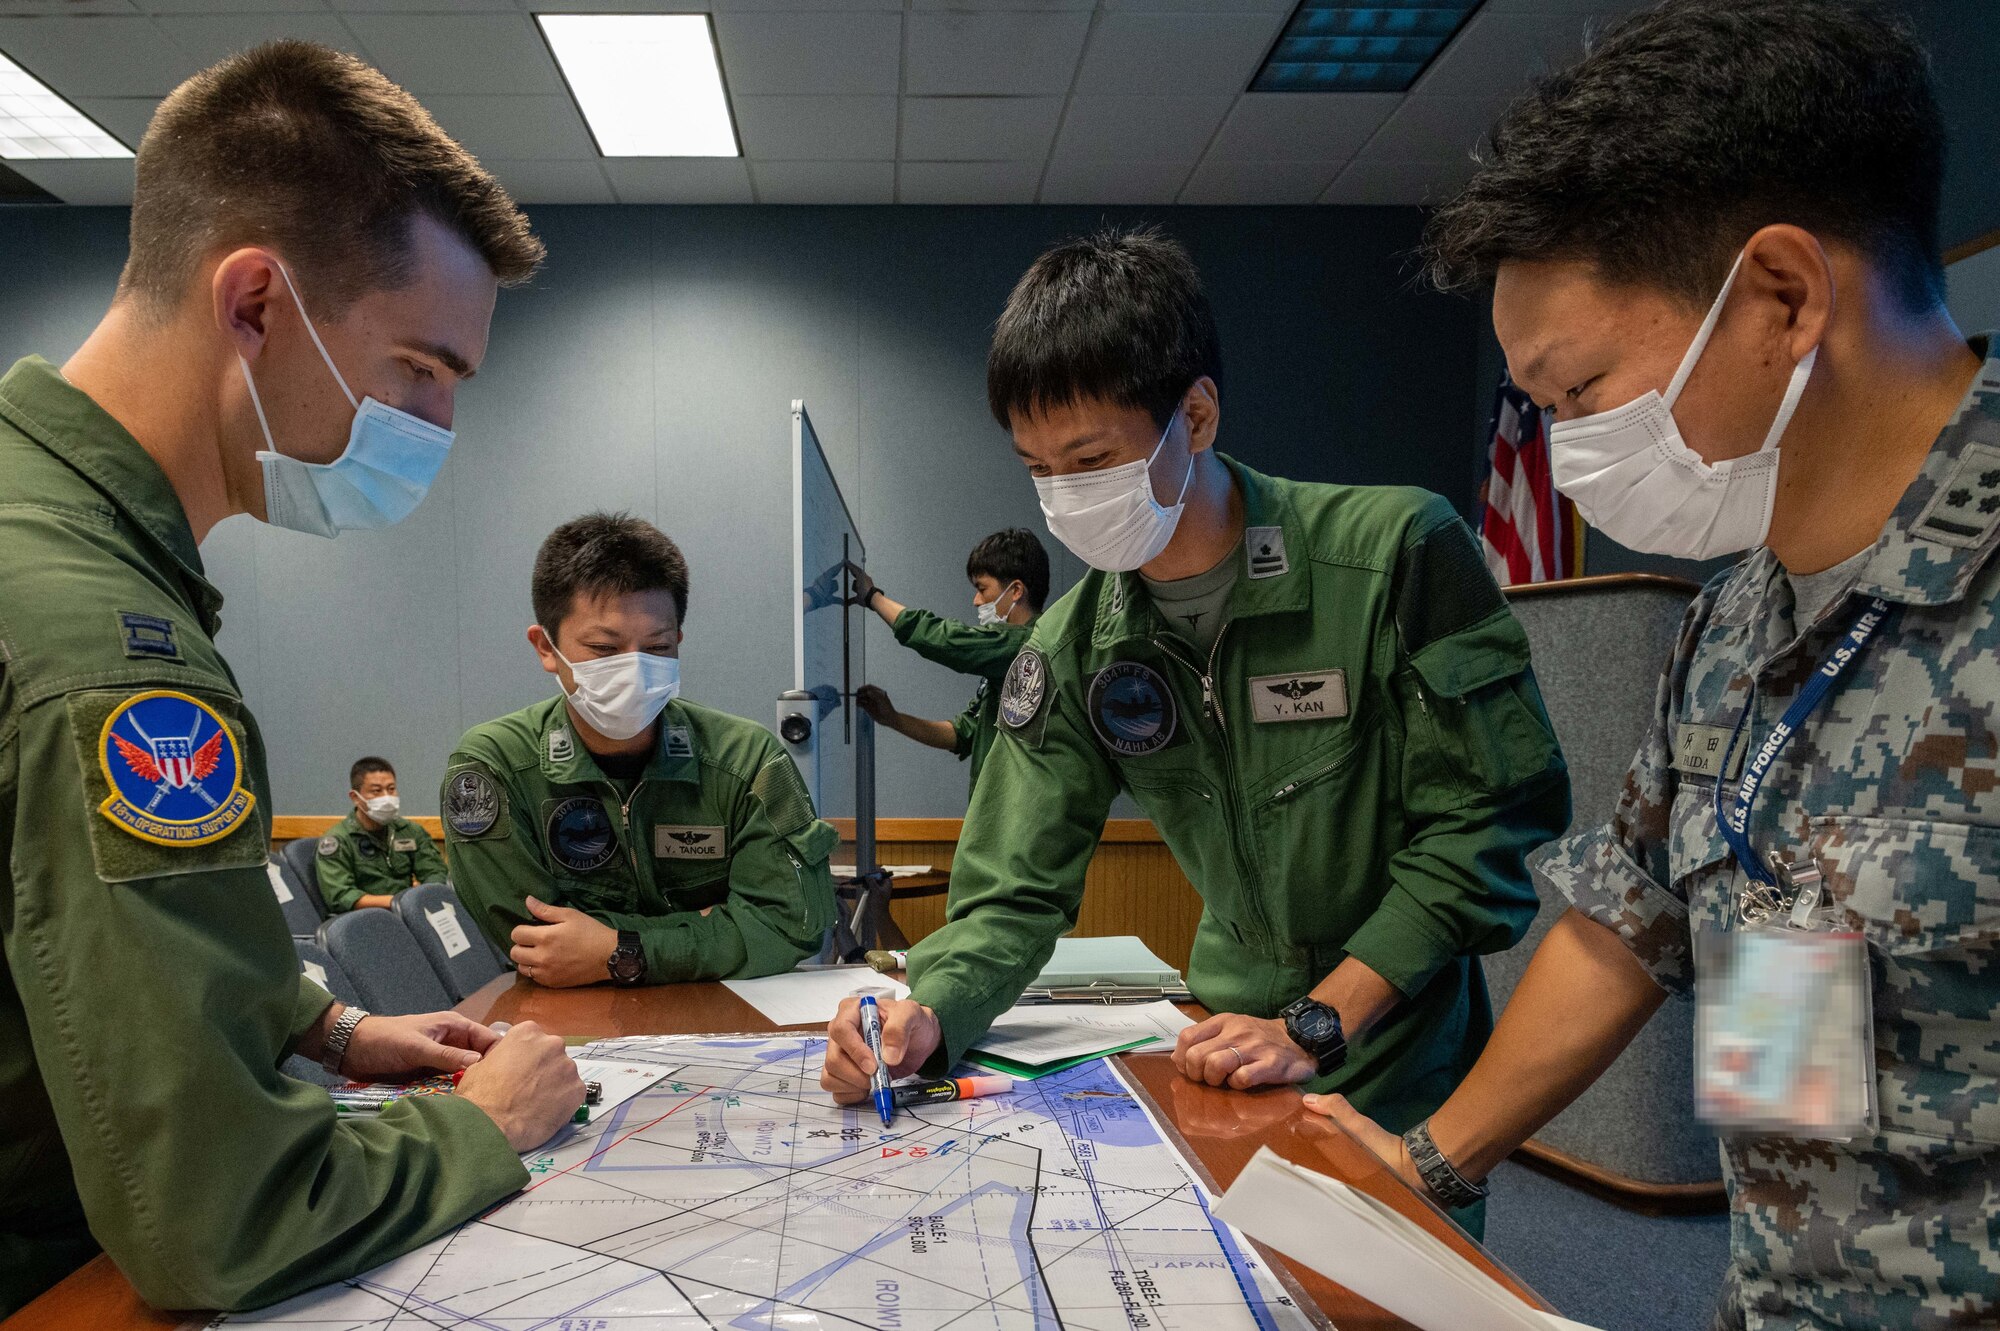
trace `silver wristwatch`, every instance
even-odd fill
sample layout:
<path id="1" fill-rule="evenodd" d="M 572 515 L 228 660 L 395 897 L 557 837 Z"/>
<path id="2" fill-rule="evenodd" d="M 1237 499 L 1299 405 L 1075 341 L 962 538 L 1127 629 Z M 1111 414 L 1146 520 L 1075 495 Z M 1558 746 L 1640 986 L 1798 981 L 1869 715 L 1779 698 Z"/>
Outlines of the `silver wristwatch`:
<path id="1" fill-rule="evenodd" d="M 361 1021 L 371 1014 L 355 1005 L 348 1005 L 326 1036 L 322 1051 L 321 1065 L 328 1073 L 338 1075 L 354 1031 Z"/>
<path id="2" fill-rule="evenodd" d="M 1404 1134 L 1403 1141 L 1412 1161 L 1427 1187 L 1441 1205 L 1448 1209 L 1456 1209 L 1471 1205 L 1487 1196 L 1489 1189 L 1485 1184 L 1475 1184 L 1465 1179 L 1439 1149 L 1431 1138 L 1427 1121 L 1420 1123 Z"/>

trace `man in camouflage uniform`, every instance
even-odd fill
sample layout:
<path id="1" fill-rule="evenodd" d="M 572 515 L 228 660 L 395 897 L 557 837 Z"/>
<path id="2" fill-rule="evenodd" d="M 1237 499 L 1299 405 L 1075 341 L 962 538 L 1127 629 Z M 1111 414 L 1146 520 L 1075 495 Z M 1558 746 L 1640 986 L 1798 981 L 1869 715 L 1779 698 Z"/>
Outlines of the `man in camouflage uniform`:
<path id="1" fill-rule="evenodd" d="M 1724 1137 L 1733 1251 L 1716 1325 L 1759 1329 L 1991 1325 L 2000 1311 L 2000 585 L 2000 362 L 1984 337 L 1965 343 L 1944 312 L 1936 224 L 1944 136 L 1921 52 L 1901 23 L 1820 0 L 1674 0 L 1612 32 L 1577 69 L 1539 84 L 1495 129 L 1496 157 L 1432 225 L 1432 259 L 1445 279 L 1495 276 L 1494 324 L 1522 387 L 1556 409 L 1555 474 L 1593 521 L 1645 550 L 1687 554 L 1732 522 L 1716 492 L 1746 493 L 1733 462 L 1770 452 L 1776 485 L 1732 549 L 1755 548 L 1695 599 L 1662 680 L 1652 721 L 1609 824 L 1572 833 L 1537 868 L 1574 906 L 1540 947 L 1483 1057 L 1430 1124 L 1436 1147 L 1464 1178 L 1479 1178 L 1601 1073 L 1665 997 L 1694 990 L 1696 953 L 1748 929 L 1749 859 L 1774 867 L 1781 931 L 1798 897 L 1866 944 L 1872 1032 L 1848 1031 L 1849 1047 L 1871 1058 L 1880 1125 L 1847 1141 L 1768 1129 Z M 1698 486 L 1631 468 L 1612 486 L 1576 459 L 1606 459 L 1623 424 L 1664 418 L 1672 443 L 1641 442 L 1698 478 Z M 1317 1105 L 1419 1180 L 1399 1141 L 1330 1096 Z M 1786 712 L 1867 621 L 1877 625 L 1804 721 Z M 1775 749 L 1734 848 L 1717 812 L 1735 810 L 1744 765 Z M 1735 1014 L 1721 985 L 1702 996 L 1719 1022 Z M 1670 381 L 1664 412 L 1640 399 Z"/>

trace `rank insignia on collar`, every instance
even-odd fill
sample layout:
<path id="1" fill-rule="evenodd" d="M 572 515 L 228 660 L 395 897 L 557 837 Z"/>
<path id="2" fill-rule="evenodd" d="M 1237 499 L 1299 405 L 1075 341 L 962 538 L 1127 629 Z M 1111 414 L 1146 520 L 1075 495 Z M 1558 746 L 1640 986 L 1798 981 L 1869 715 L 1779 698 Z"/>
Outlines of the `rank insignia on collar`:
<path id="1" fill-rule="evenodd" d="M 201 846 L 231 834 L 248 816 L 256 799 L 242 784 L 243 765 L 235 736 L 215 710 L 198 699 L 176 691 L 160 690 L 138 693 L 112 710 L 99 736 L 98 758 L 111 793 L 98 808 L 101 814 L 135 837 L 165 846 Z"/>

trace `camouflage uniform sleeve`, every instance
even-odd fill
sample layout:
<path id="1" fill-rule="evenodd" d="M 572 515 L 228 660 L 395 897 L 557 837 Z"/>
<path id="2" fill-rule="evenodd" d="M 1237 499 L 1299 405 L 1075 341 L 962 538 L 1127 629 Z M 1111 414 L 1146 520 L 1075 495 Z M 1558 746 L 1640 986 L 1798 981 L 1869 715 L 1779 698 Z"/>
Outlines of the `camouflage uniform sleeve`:
<path id="1" fill-rule="evenodd" d="M 891 629 L 897 641 L 930 661 L 957 672 L 997 679 L 1007 668 L 1027 639 L 1028 629 L 1011 625 L 975 626 L 948 619 L 922 609 L 906 607 Z"/>
<path id="2" fill-rule="evenodd" d="M 1694 980 L 1688 903 L 1674 883 L 1668 861 L 1671 811 L 1677 788 L 1671 745 L 1687 673 L 1722 579 L 1718 578 L 1689 607 L 1672 657 L 1662 674 L 1649 727 L 1633 760 L 1609 823 L 1570 835 L 1555 843 L 1533 868 L 1538 880 L 1560 893 L 1576 910 L 1615 932 L 1663 989 L 1675 994 L 1691 993 Z"/>
<path id="3" fill-rule="evenodd" d="M 1527 932 L 1538 906 L 1525 856 L 1562 832 L 1570 813 L 1568 774 L 1531 672 L 1527 639 L 1490 575 L 1470 532 L 1441 499 L 1406 543 L 1397 566 L 1395 624 L 1402 660 L 1390 681 L 1406 739 L 1400 795 L 1409 832 L 1406 842 L 1390 859 L 1390 881 L 1379 905 L 1348 940 L 1347 950 L 1407 996 L 1415 996 L 1451 959 L 1506 949 Z"/>
<path id="4" fill-rule="evenodd" d="M 19 713 L 19 733 L 0 744 L 12 899 L 0 930 L 33 1050 L 91 1232 L 146 1302 L 171 1309 L 258 1307 L 373 1267 L 449 1229 L 526 1183 L 527 1174 L 493 1121 L 475 1105 L 442 1095 L 405 1102 L 371 1120 L 338 1118 L 323 1089 L 284 1077 L 278 1067 L 302 1014 L 325 996 L 302 981 L 266 876 L 265 819 L 260 809 L 228 833 L 194 844 L 158 845 L 137 838 L 99 811 L 109 788 L 94 759 L 107 719 L 139 690 L 130 685 L 43 698 Z M 247 736 L 240 699 L 176 680 L 229 727 L 240 749 Z"/>
<path id="5" fill-rule="evenodd" d="M 730 823 L 729 895 L 707 911 L 678 911 L 666 916 L 601 912 L 592 914 L 615 928 L 637 932 L 643 941 L 649 983 L 760 977 L 788 970 L 820 949 L 835 906 L 829 858 L 840 840 L 834 827 L 816 817 L 809 794 L 792 758 L 774 747 L 738 799 Z"/>
<path id="6" fill-rule="evenodd" d="M 316 878 L 322 898 L 330 913 L 343 913 L 355 910 L 363 894 L 358 883 L 358 855 L 352 843 L 330 832 L 321 837 L 317 847 L 314 864 Z"/>
<path id="7" fill-rule="evenodd" d="M 410 828 L 417 845 L 415 860 L 416 883 L 446 882 L 448 874 L 447 867 L 436 844 L 423 828 L 412 823 Z"/>

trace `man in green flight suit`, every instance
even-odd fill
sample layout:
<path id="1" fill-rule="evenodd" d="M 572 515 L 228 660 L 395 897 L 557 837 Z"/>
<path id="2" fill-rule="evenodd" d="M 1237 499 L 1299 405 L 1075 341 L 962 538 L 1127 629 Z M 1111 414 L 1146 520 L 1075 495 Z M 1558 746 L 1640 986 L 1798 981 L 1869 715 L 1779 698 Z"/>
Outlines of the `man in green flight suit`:
<path id="1" fill-rule="evenodd" d="M 1390 1123 L 1415 1125 L 1447 1096 L 1480 1051 L 1493 1020 L 1476 956 L 1517 942 L 1537 909 L 1524 857 L 1567 825 L 1568 777 L 1529 669 L 1528 646 L 1464 525 L 1442 499 L 1416 490 L 1304 484 L 1264 476 L 1217 454 L 1221 360 L 1213 316 L 1189 256 L 1158 233 L 1105 233 L 1052 248 L 1020 280 L 998 324 L 989 361 L 989 401 L 1034 479 L 1051 531 L 1094 570 L 1041 619 L 1002 687 L 999 733 L 955 855 L 946 924 L 911 950 L 911 999 L 882 1004 L 884 1057 L 896 1075 L 944 1070 L 1023 991 L 1077 915 L 1085 872 L 1115 794 L 1127 791 L 1151 817 L 1204 901 L 1187 980 L 1213 1016 L 1182 1033 L 1174 1060 L 1188 1078 L 1236 1088 L 1293 1081 L 1340 1089 Z M 832 1023 L 823 1084 L 843 1100 L 865 1093 L 871 1066 L 851 1000 Z"/>
<path id="2" fill-rule="evenodd" d="M 316 883 L 328 911 L 340 913 L 363 907 L 390 908 L 395 894 L 417 883 L 446 881 L 446 866 L 430 836 L 422 827 L 400 816 L 400 803 L 394 768 L 383 758 L 371 756 L 358 759 L 350 769 L 350 799 L 355 807 L 319 840 L 315 862 Z"/>
<path id="3" fill-rule="evenodd" d="M 163 103 L 137 153 L 130 256 L 109 312 L 63 368 L 29 357 L 0 379 L 0 660 L 0 1316 L 11 1312 L 103 1248 L 148 1302 L 169 1308 L 257 1307 L 402 1255 L 525 1184 L 519 1153 L 545 1141 L 582 1103 L 583 1087 L 559 1040 L 524 1022 L 503 1037 L 456 1014 L 372 1017 L 305 980 L 265 878 L 271 809 L 262 735 L 214 641 L 222 597 L 204 577 L 197 542 L 235 512 L 322 535 L 395 521 L 417 504 L 448 443 L 456 388 L 483 360 L 498 284 L 526 279 L 543 250 L 507 194 L 400 89 L 349 55 L 288 41 L 244 52 L 186 82 Z M 279 1071 L 293 1053 L 363 1080 L 465 1068 L 460 1094 L 412 1099 L 371 1118 L 338 1117 L 325 1090 Z M 392 507 L 349 483 L 359 462 L 404 479 Z"/>
<path id="4" fill-rule="evenodd" d="M 596 513 L 569 521 L 545 539 L 533 567 L 530 642 L 561 694 L 467 731 L 449 760 L 440 803 L 458 892 L 493 943 L 508 952 L 523 977 L 553 988 L 605 982 L 626 985 L 762 976 L 790 969 L 820 949 L 834 909 L 829 860 L 839 835 L 815 813 L 802 777 L 774 734 L 755 723 L 679 699 L 679 659 L 689 588 L 687 563 L 674 543 L 652 525 L 629 515 Z"/>
<path id="5" fill-rule="evenodd" d="M 1000 689 L 1008 666 L 1027 642 L 1032 625 L 1046 603 L 1051 574 L 1046 549 L 1030 531 L 1015 527 L 989 534 L 969 554 L 965 572 L 974 589 L 975 626 L 901 604 L 882 591 L 867 571 L 851 565 L 855 597 L 887 622 L 899 643 L 952 671 L 980 676 L 981 684 L 963 711 L 949 722 L 901 714 L 881 687 L 867 684 L 856 693 L 859 704 L 877 722 L 920 742 L 970 760 L 968 788 L 975 788 L 996 731 Z"/>

